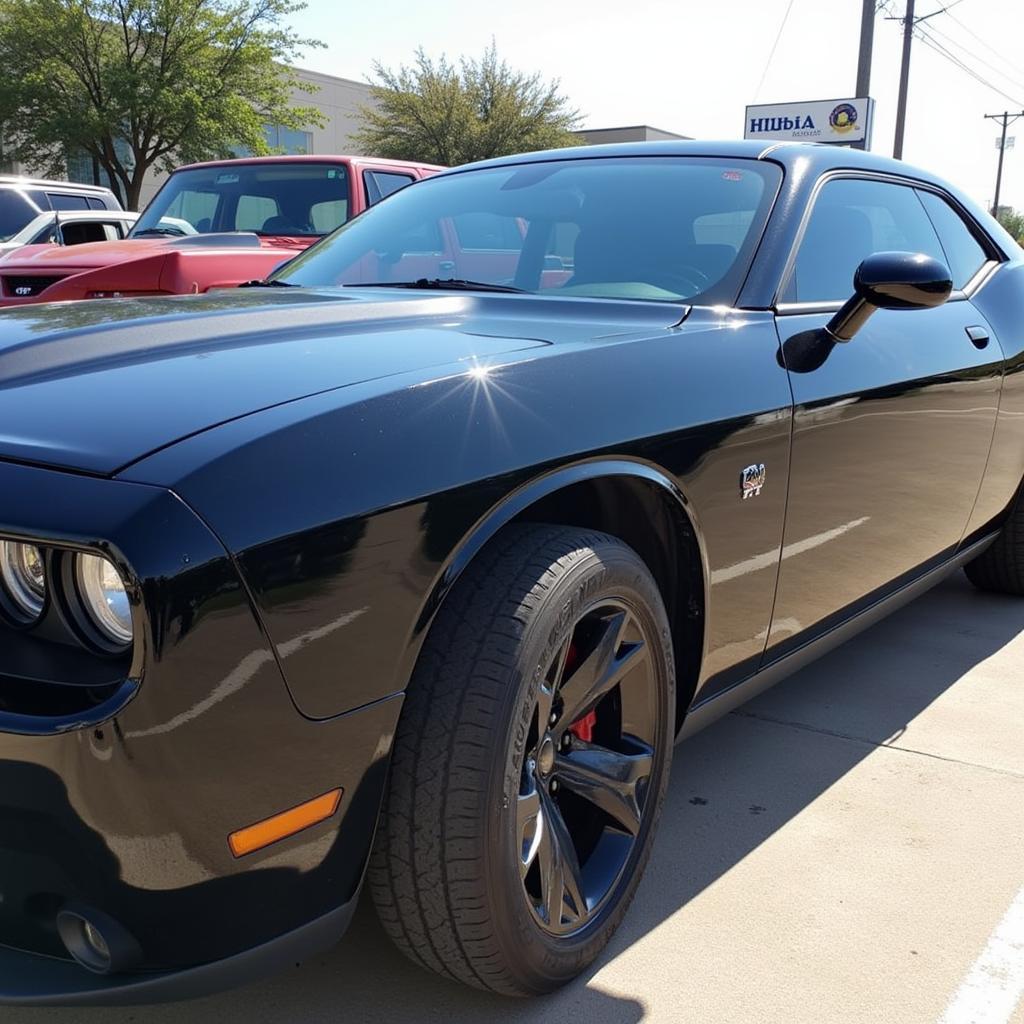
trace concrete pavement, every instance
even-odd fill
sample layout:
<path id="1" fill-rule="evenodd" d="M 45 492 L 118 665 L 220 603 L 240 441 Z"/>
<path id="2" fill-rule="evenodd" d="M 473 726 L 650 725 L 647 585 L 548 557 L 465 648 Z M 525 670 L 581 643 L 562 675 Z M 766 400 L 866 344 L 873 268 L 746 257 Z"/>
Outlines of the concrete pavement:
<path id="1" fill-rule="evenodd" d="M 410 965 L 390 947 L 366 904 L 342 944 L 324 956 L 243 990 L 187 1004 L 119 1010 L 4 1010 L 3 1024 L 126 1024 L 354 1021 L 500 1022 L 784 1022 L 790 1024 L 939 1021 L 1024 883 L 1024 601 L 978 594 L 958 572 L 934 591 L 677 748 L 670 791 L 652 862 L 624 927 L 588 977 L 545 1001 L 521 1002 L 493 998 L 446 983 Z M 1024 1008 L 1004 990 L 1002 1005 L 969 987 L 944 1024 L 1024 1024 Z M 991 971 L 985 961 L 976 975 L 984 986 L 1013 985 L 1013 971 Z"/>

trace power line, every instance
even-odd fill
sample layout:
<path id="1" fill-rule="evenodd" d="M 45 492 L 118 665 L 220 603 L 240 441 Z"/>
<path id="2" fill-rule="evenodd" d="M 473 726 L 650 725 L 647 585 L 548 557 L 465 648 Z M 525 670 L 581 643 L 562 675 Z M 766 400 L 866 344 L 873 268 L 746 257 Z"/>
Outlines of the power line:
<path id="1" fill-rule="evenodd" d="M 1007 57 L 993 47 L 978 35 L 966 24 L 954 15 L 950 14 L 950 20 L 958 25 L 984 47 L 1006 64 L 1016 69 L 1018 63 L 1012 59 Z"/>
<path id="2" fill-rule="evenodd" d="M 948 49 L 925 28 L 917 25 L 915 29 L 917 37 L 926 45 L 944 57 L 979 83 L 997 93 L 1015 105 L 1024 105 L 1021 101 L 985 78 Z"/>
<path id="3" fill-rule="evenodd" d="M 940 36 L 969 56 L 1017 87 L 1024 89 L 1024 82 L 1011 76 L 1001 69 L 992 64 L 987 60 L 941 30 L 934 25 L 929 25 L 928 29 L 932 34 Z"/>
<path id="4" fill-rule="evenodd" d="M 758 99 L 766 76 L 794 4 L 795 0 L 789 0 L 777 33 L 766 62 L 756 90 L 754 96 L 755 101 Z"/>

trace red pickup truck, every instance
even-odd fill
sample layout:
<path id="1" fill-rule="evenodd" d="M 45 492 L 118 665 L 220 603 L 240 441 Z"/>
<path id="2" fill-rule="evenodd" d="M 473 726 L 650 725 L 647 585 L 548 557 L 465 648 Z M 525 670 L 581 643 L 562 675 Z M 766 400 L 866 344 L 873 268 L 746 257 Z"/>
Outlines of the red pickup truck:
<path id="1" fill-rule="evenodd" d="M 434 166 L 368 158 L 317 155 L 255 158 L 195 164 L 177 169 L 146 208 L 126 239 L 67 247 L 27 246 L 0 259 L 0 306 L 78 299 L 205 292 L 214 287 L 229 287 L 266 276 L 271 270 L 397 189 L 442 169 Z"/>

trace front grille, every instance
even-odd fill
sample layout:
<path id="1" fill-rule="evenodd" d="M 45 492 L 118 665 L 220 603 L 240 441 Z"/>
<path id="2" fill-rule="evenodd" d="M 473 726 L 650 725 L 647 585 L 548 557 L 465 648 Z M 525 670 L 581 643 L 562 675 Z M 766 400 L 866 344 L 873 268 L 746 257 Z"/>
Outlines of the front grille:
<path id="1" fill-rule="evenodd" d="M 5 275 L 3 279 L 3 294 L 8 297 L 25 298 L 37 296 L 48 287 L 63 279 L 64 275 Z"/>

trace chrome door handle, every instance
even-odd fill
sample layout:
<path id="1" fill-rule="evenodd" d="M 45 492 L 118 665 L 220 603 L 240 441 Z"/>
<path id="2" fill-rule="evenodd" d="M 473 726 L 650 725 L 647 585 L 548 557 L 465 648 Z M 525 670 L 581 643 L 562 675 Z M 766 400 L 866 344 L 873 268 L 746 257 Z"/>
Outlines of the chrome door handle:
<path id="1" fill-rule="evenodd" d="M 983 349 L 988 345 L 990 338 L 987 328 L 979 325 L 966 326 L 966 332 L 972 343 L 979 349 Z"/>

